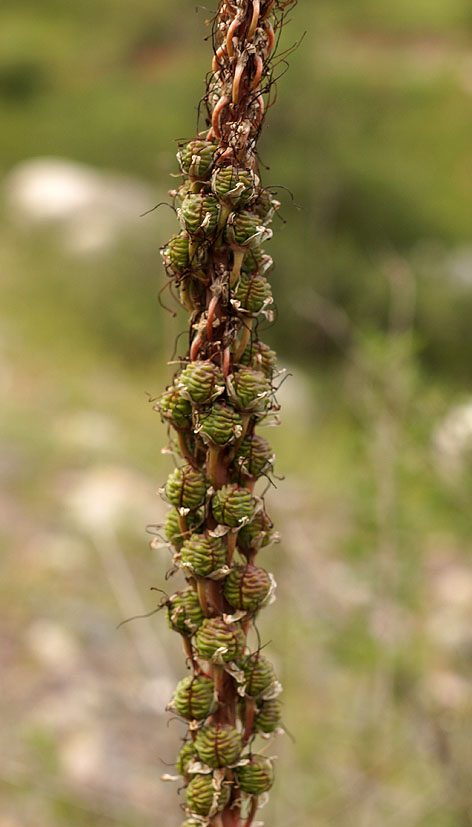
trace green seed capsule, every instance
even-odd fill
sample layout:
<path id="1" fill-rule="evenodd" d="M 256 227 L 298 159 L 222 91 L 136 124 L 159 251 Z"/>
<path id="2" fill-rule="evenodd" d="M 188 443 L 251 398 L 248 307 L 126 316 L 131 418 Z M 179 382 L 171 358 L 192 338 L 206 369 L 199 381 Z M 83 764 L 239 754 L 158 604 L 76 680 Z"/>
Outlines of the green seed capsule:
<path id="1" fill-rule="evenodd" d="M 204 474 L 188 465 L 176 469 L 169 475 L 165 488 L 165 492 L 170 503 L 176 507 L 193 510 L 198 508 L 204 501 L 206 490 L 206 480 Z"/>
<path id="2" fill-rule="evenodd" d="M 244 248 L 245 253 L 241 269 L 242 273 L 252 275 L 258 274 L 262 275 L 274 267 L 272 258 L 259 247 L 255 246 L 256 247 L 248 247 Z"/>
<path id="3" fill-rule="evenodd" d="M 229 787 L 225 784 L 220 786 L 216 779 L 211 775 L 204 775 L 198 774 L 193 777 L 189 783 L 186 790 L 186 800 L 190 811 L 201 816 L 207 816 L 215 814 L 223 810 L 230 798 L 230 792 Z"/>
<path id="4" fill-rule="evenodd" d="M 193 742 L 190 741 L 185 743 L 181 749 L 176 762 L 176 768 L 179 774 L 185 778 L 189 777 L 188 770 L 190 765 L 194 762 L 198 761 L 198 756 L 195 748 Z"/>
<path id="5" fill-rule="evenodd" d="M 161 254 L 163 258 L 166 268 L 176 275 L 183 273 L 189 266 L 189 240 L 186 232 L 182 232 L 178 235 L 173 235 L 167 244 L 161 250 Z"/>
<path id="6" fill-rule="evenodd" d="M 161 395 L 153 409 L 160 412 L 162 421 L 170 423 L 178 428 L 188 428 L 191 423 L 192 408 L 190 402 L 186 399 L 184 399 L 175 386 L 171 386 Z"/>
<path id="7" fill-rule="evenodd" d="M 263 511 L 259 511 L 250 523 L 242 527 L 238 534 L 238 547 L 246 554 L 252 553 L 269 544 L 273 535 L 272 533 L 273 525 L 267 514 Z"/>
<path id="8" fill-rule="evenodd" d="M 185 198 L 191 190 L 192 184 L 191 180 L 187 179 L 175 190 L 168 191 L 170 195 L 174 198 L 174 205 L 181 206 Z"/>
<path id="9" fill-rule="evenodd" d="M 261 372 L 271 380 L 277 367 L 277 354 L 268 346 L 262 342 L 254 342 L 247 346 L 240 359 L 240 364 L 252 367 L 254 369 Z"/>
<path id="10" fill-rule="evenodd" d="M 242 422 L 240 414 L 231 407 L 220 403 L 215 403 L 212 407 L 199 413 L 198 418 L 197 432 L 206 444 L 212 444 L 221 446 L 230 444 L 240 437 L 242 432 Z"/>
<path id="11" fill-rule="evenodd" d="M 238 466 L 242 473 L 251 478 L 257 478 L 263 473 L 271 469 L 274 459 L 274 455 L 268 441 L 257 435 L 253 434 L 245 437 L 238 449 L 235 459 L 235 464 Z"/>
<path id="12" fill-rule="evenodd" d="M 190 588 L 172 595 L 169 600 L 167 606 L 168 623 L 170 628 L 182 635 L 186 637 L 191 637 L 199 628 L 204 620 L 204 615 L 202 611 L 197 593 Z"/>
<path id="13" fill-rule="evenodd" d="M 229 166 L 227 167 L 219 167 L 214 170 L 212 177 L 212 191 L 220 200 L 232 206 L 237 207 L 241 206 L 253 198 L 257 184 L 257 178 L 246 170 Z"/>
<path id="14" fill-rule="evenodd" d="M 179 515 L 177 509 L 172 508 L 168 511 L 164 525 L 164 529 L 167 540 L 176 548 L 180 550 L 184 542 L 184 538 L 179 520 Z M 187 517 L 188 530 L 194 530 L 203 523 L 203 512 L 200 512 L 191 512 Z"/>
<path id="15" fill-rule="evenodd" d="M 245 643 L 244 634 L 241 628 L 235 624 L 227 624 L 222 618 L 212 618 L 210 619 L 205 619 L 199 629 L 196 639 L 196 646 L 199 656 L 208 661 L 218 664 L 229 662 L 233 660 L 243 652 Z"/>
<path id="16" fill-rule="evenodd" d="M 187 820 L 186 821 L 182 823 L 181 827 L 203 827 L 201 820 L 189 819 Z"/>
<path id="17" fill-rule="evenodd" d="M 227 767 L 233 764 L 238 760 L 242 747 L 242 741 L 240 733 L 232 726 L 224 724 L 211 724 L 202 728 L 198 733 L 196 737 L 195 744 L 200 759 L 211 768 Z"/>
<path id="18" fill-rule="evenodd" d="M 280 202 L 272 197 L 271 193 L 267 190 L 262 190 L 255 201 L 252 206 L 252 210 L 265 225 L 271 222 L 274 214 L 281 206 Z"/>
<path id="19" fill-rule="evenodd" d="M 254 719 L 254 730 L 266 733 L 270 733 L 276 730 L 280 723 L 281 717 L 281 702 L 276 698 L 263 701 Z"/>
<path id="20" fill-rule="evenodd" d="M 204 676 L 189 676 L 180 681 L 175 691 L 172 703 L 176 712 L 184 718 L 188 720 L 195 720 L 200 721 L 206 719 L 210 713 L 214 702 L 214 682 Z"/>
<path id="21" fill-rule="evenodd" d="M 183 370 L 178 379 L 178 386 L 182 395 L 197 405 L 203 405 L 210 402 L 226 390 L 225 389 L 222 371 L 214 363 L 207 361 L 197 361 L 191 363 Z"/>
<path id="22" fill-rule="evenodd" d="M 235 565 L 225 580 L 224 589 L 225 596 L 232 607 L 236 609 L 254 612 L 264 603 L 270 592 L 272 584 L 271 580 L 268 574 L 264 569 L 251 565 Z"/>
<path id="23" fill-rule="evenodd" d="M 247 211 L 232 212 L 228 219 L 225 232 L 228 243 L 237 249 L 242 249 L 259 245 L 272 237 L 272 231 L 262 224 L 259 216 Z"/>
<path id="24" fill-rule="evenodd" d="M 192 534 L 183 544 L 181 552 L 181 562 L 184 570 L 196 575 L 204 578 L 221 569 L 226 565 L 226 547 L 221 538 L 213 537 L 201 534 Z"/>
<path id="25" fill-rule="evenodd" d="M 254 315 L 260 312 L 264 306 L 266 306 L 272 302 L 272 294 L 269 282 L 263 275 L 250 275 L 242 273 L 239 284 L 234 297 L 242 309 Z"/>
<path id="26" fill-rule="evenodd" d="M 220 209 L 218 200 L 214 196 L 201 194 L 189 194 L 185 199 L 181 208 L 178 209 L 179 218 L 184 229 L 188 231 L 193 238 L 202 238 L 212 234 L 216 229 L 218 222 Z"/>
<path id="27" fill-rule="evenodd" d="M 212 503 L 212 511 L 215 518 L 220 524 L 235 528 L 243 525 L 253 519 L 255 512 L 256 502 L 254 498 L 246 488 L 241 488 L 236 485 L 225 485 L 215 493 Z"/>
<path id="28" fill-rule="evenodd" d="M 228 377 L 228 392 L 235 404 L 243 411 L 261 412 L 267 409 L 269 402 L 269 398 L 271 391 L 271 387 L 267 378 L 261 371 L 257 371 L 251 368 L 242 366 L 230 377 Z"/>
<path id="29" fill-rule="evenodd" d="M 246 695 L 253 698 L 258 698 L 270 688 L 276 681 L 276 677 L 274 669 L 269 660 L 259 653 L 257 653 L 247 657 L 244 661 L 242 667 L 245 679 L 243 684 Z"/>
<path id="30" fill-rule="evenodd" d="M 270 760 L 261 755 L 251 755 L 248 763 L 236 768 L 236 772 L 240 788 L 242 791 L 252 795 L 260 795 L 269 790 L 273 784 L 274 778 L 274 773 L 272 764 Z"/>
<path id="31" fill-rule="evenodd" d="M 215 144 L 207 141 L 199 140 L 194 140 L 189 143 L 178 152 L 177 156 L 180 165 L 183 172 L 190 175 L 192 179 L 203 180 L 209 176 L 213 164 L 216 148 Z"/>

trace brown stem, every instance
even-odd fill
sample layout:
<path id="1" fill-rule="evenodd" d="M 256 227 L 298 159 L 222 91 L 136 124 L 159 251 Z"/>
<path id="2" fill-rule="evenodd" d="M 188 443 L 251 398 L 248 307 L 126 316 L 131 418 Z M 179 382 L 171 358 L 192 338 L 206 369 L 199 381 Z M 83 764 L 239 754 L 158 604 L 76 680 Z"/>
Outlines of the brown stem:
<path id="1" fill-rule="evenodd" d="M 253 0 L 253 13 L 249 29 L 247 35 L 247 39 L 251 39 L 255 32 L 259 20 L 260 12 L 260 0 Z"/>
<path id="2" fill-rule="evenodd" d="M 186 438 L 186 433 L 180 429 L 176 429 L 177 437 L 179 448 L 183 458 L 191 465 L 193 465 L 194 461 L 193 457 L 189 454 Z"/>
<path id="3" fill-rule="evenodd" d="M 213 296 L 209 304 L 207 315 L 207 327 L 206 325 L 207 333 L 207 337 L 208 341 L 213 341 L 213 325 L 215 314 L 216 308 L 218 304 L 219 299 L 217 296 Z"/>
<path id="4" fill-rule="evenodd" d="M 209 478 L 213 485 L 217 486 L 217 477 L 219 454 L 219 449 L 215 446 L 210 446 L 208 450 L 207 457 L 208 458 L 207 465 L 207 474 Z"/>
<path id="5" fill-rule="evenodd" d="M 201 608 L 202 608 L 203 613 L 207 619 L 210 615 L 208 606 L 206 590 L 206 581 L 198 577 L 197 582 L 197 590 Z"/>
<path id="6" fill-rule="evenodd" d="M 218 240 L 217 244 L 219 247 L 223 239 L 223 231 L 227 221 L 229 215 L 231 211 L 231 206 L 225 204 L 220 207 L 220 214 L 218 224 L 217 232 Z"/>
<path id="7" fill-rule="evenodd" d="M 224 351 L 223 356 L 223 365 L 222 367 L 225 380 L 229 374 L 230 369 L 231 365 L 231 353 L 230 348 L 231 347 L 227 346 Z"/>
<path id="8" fill-rule="evenodd" d="M 182 640 L 184 652 L 186 657 L 191 661 L 192 666 L 195 671 L 198 671 L 196 663 L 194 657 L 193 648 L 190 639 L 182 635 Z"/>
<path id="9" fill-rule="evenodd" d="M 222 813 L 223 827 L 241 827 L 241 820 L 240 813 L 228 808 Z"/>
<path id="10" fill-rule="evenodd" d="M 244 726 L 243 741 L 245 745 L 250 738 L 253 733 L 253 729 L 255 712 L 256 706 L 254 698 L 247 697 L 245 701 L 245 717 Z"/>
<path id="11" fill-rule="evenodd" d="M 220 446 L 210 445 L 207 452 L 207 474 L 213 485 L 217 488 L 222 487 L 226 482 L 227 473 L 223 458 L 222 450 Z"/>
<path id="12" fill-rule="evenodd" d="M 233 265 L 231 274 L 230 279 L 230 288 L 233 289 L 240 275 L 241 269 L 245 254 L 245 250 L 235 249 L 233 252 Z"/>
<path id="13" fill-rule="evenodd" d="M 237 533 L 231 531 L 226 535 L 227 539 L 227 556 L 226 561 L 228 566 L 231 566 L 237 542 Z"/>
<path id="14" fill-rule="evenodd" d="M 187 517 L 186 516 L 179 513 L 178 516 L 178 520 L 181 534 L 183 538 L 186 538 L 189 533 Z"/>
<path id="15" fill-rule="evenodd" d="M 193 303 L 189 293 L 190 279 L 186 278 L 182 282 L 180 286 L 180 298 L 182 306 L 186 308 L 189 313 L 193 313 L 194 309 Z"/>
<path id="16" fill-rule="evenodd" d="M 215 690 L 219 704 L 223 703 L 224 697 L 224 679 L 225 675 L 224 671 L 224 667 L 220 665 L 213 665 L 213 678 L 215 686 Z"/>
<path id="17" fill-rule="evenodd" d="M 223 612 L 223 597 L 221 587 L 217 581 L 209 580 L 207 586 L 207 603 L 212 609 L 215 615 L 221 615 Z"/>
<path id="18" fill-rule="evenodd" d="M 244 827 L 251 827 L 253 821 L 257 811 L 258 807 L 258 798 L 256 795 L 253 799 L 249 816 L 244 825 Z"/>
<path id="19" fill-rule="evenodd" d="M 234 362 L 237 363 L 239 362 L 249 342 L 252 332 L 252 320 L 243 323 L 243 329 L 240 342 L 237 348 L 234 353 Z"/>
<path id="20" fill-rule="evenodd" d="M 197 360 L 200 348 L 202 344 L 203 338 L 201 333 L 199 331 L 195 337 L 192 343 L 190 351 L 190 359 L 192 362 Z"/>

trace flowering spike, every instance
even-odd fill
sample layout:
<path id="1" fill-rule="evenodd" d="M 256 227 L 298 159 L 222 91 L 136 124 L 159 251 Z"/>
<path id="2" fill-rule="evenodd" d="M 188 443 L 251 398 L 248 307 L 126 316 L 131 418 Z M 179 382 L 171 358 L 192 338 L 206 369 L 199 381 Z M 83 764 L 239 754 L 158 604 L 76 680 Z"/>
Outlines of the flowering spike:
<path id="1" fill-rule="evenodd" d="M 280 205 L 268 188 L 262 186 L 257 146 L 273 81 L 274 50 L 288 7 L 297 0 L 219 0 L 213 24 L 214 56 L 203 105 L 206 127 L 180 146 L 177 154 L 182 180 L 171 194 L 181 227 L 161 249 L 165 272 L 180 303 L 190 314 L 188 351 L 180 356 L 180 370 L 153 406 L 170 430 L 170 449 L 177 463 L 161 492 L 171 505 L 163 528 L 173 555 L 174 567 L 188 584 L 165 601 L 169 626 L 181 636 L 191 674 L 179 682 L 169 707 L 188 723 L 188 734 L 175 764 L 185 787 L 186 818 L 181 827 L 248 827 L 253 823 L 259 799 L 274 782 L 271 760 L 251 752 L 256 733 L 268 737 L 279 728 L 281 707 L 278 697 L 281 688 L 269 660 L 248 644 L 257 637 L 249 634 L 258 611 L 269 602 L 276 581 L 255 562 L 258 553 L 277 537 L 265 511 L 260 480 L 271 475 L 274 457 L 270 444 L 255 431 L 262 420 L 275 418 L 274 379 L 277 375 L 276 353 L 259 339 L 259 319 L 273 320 L 273 300 L 269 277 L 274 262 L 262 246 L 272 238 L 271 222 Z"/>

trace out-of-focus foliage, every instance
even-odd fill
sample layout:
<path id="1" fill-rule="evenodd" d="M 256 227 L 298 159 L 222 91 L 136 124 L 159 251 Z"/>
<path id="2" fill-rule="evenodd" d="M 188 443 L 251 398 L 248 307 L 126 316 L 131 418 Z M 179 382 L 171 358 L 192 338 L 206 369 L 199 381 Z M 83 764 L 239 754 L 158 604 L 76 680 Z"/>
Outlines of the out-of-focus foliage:
<path id="1" fill-rule="evenodd" d="M 470 804 L 471 640 L 470 508 L 466 495 L 472 476 L 472 409 L 468 398 L 472 317 L 471 173 L 472 169 L 472 14 L 468 0 L 335 0 L 301 0 L 280 46 L 283 51 L 307 32 L 279 86 L 279 102 L 269 113 L 262 151 L 266 183 L 288 187 L 294 195 L 278 189 L 284 219 L 269 246 L 277 265 L 272 281 L 281 319 L 266 334 L 295 373 L 280 389 L 284 425 L 268 435 L 277 453 L 276 472 L 287 476 L 277 492 L 267 492 L 268 508 L 283 531 L 283 544 L 268 551 L 279 582 L 279 600 L 261 627 L 262 641 L 272 640 L 286 689 L 284 721 L 297 740 L 280 742 L 279 780 L 265 821 L 275 827 L 461 827 L 472 823 Z M 157 601 L 146 589 L 159 583 L 166 551 L 149 552 L 142 526 L 162 521 L 164 510 L 154 492 L 166 476 L 160 453 L 166 434 L 145 398 L 165 385 L 174 340 L 184 325 L 157 305 L 157 294 L 165 282 L 158 251 L 177 226 L 171 210 L 161 207 L 99 249 L 77 249 L 106 230 L 106 207 L 80 227 L 27 223 L 12 210 L 2 182 L 0 237 L 0 337 L 1 445 L 0 542 L 2 546 L 2 626 L 1 827 L 151 826 L 179 824 L 159 779 L 181 733 L 165 726 L 163 710 L 182 667 L 180 653 L 162 649 L 159 632 L 166 619 L 143 620 L 114 631 L 122 617 L 152 609 Z M 140 179 L 137 215 L 163 199 L 174 180 L 176 139 L 193 136 L 209 55 L 204 9 L 196 14 L 194 0 L 84 0 L 80 2 L 3 0 L 0 16 L 0 171 L 5 180 L 25 158 L 57 156 Z"/>

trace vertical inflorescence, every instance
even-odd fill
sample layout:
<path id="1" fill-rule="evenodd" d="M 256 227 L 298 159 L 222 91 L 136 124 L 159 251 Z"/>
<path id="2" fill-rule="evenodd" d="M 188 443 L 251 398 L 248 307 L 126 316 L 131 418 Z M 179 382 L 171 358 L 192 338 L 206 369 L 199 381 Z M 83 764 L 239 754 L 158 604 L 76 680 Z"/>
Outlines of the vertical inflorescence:
<path id="1" fill-rule="evenodd" d="M 276 537 L 256 483 L 271 474 L 274 457 L 269 443 L 257 431 L 257 426 L 275 418 L 274 382 L 277 370 L 275 353 L 258 338 L 258 321 L 271 318 L 272 293 L 268 279 L 273 259 L 261 247 L 271 236 L 270 222 L 280 205 L 261 183 L 256 148 L 271 87 L 275 40 L 283 23 L 285 10 L 295 0 L 221 0 L 213 25 L 214 58 L 204 102 L 207 113 L 207 129 L 177 152 L 183 180 L 175 194 L 181 229 L 162 249 L 166 271 L 190 317 L 189 348 L 172 383 L 155 405 L 171 434 L 171 447 L 178 461 L 163 490 L 170 507 L 164 530 L 173 555 L 174 566 L 182 571 L 188 586 L 166 600 L 170 627 L 181 635 L 191 674 L 179 682 L 170 707 L 188 723 L 188 733 L 176 763 L 185 786 L 187 827 L 209 825 L 248 827 L 273 781 L 272 760 L 256 751 L 255 739 L 275 732 L 280 726 L 279 683 L 252 630 L 259 610 L 270 601 L 274 588 L 273 576 L 255 562 L 258 554 Z"/>

